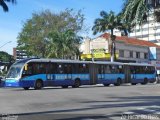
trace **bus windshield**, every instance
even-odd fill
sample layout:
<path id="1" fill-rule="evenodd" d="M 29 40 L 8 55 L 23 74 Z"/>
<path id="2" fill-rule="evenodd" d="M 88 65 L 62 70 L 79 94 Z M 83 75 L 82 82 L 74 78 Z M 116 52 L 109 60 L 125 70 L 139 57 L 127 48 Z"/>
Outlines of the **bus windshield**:
<path id="1" fill-rule="evenodd" d="M 24 65 L 24 63 L 18 63 L 13 65 L 12 65 L 6 77 L 7 78 L 18 78 L 20 75 L 21 70 Z"/>

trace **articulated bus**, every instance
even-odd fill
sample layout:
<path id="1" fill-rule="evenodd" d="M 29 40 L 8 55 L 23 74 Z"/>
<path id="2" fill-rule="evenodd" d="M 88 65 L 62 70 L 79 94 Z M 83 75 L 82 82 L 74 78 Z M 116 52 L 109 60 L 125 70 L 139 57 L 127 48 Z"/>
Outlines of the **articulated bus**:
<path id="1" fill-rule="evenodd" d="M 4 81 L 3 80 L 4 87 L 21 87 L 27 90 L 30 88 L 40 89 L 44 87 L 51 86 L 61 86 L 66 89 L 69 85 L 76 88 L 82 85 L 88 85 L 103 84 L 104 86 L 108 86 L 111 84 L 115 84 L 113 85 L 118 86 L 124 83 L 130 83 L 134 85 L 138 83 L 146 84 L 149 82 L 155 82 L 156 74 L 155 68 L 153 65 L 147 64 L 130 63 L 108 62 L 103 62 L 97 61 L 95 62 L 87 61 L 69 60 L 47 59 L 25 59 L 17 62 L 12 65 Z"/>

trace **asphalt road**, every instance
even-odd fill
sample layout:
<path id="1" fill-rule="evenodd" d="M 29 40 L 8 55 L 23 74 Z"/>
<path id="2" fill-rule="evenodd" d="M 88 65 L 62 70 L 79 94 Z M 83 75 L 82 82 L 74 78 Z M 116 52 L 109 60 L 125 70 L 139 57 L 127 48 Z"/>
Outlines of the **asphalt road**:
<path id="1" fill-rule="evenodd" d="M 102 120 L 100 119 L 109 120 L 131 119 L 135 118 L 142 119 L 160 119 L 160 84 L 150 84 L 146 85 L 139 85 L 133 86 L 129 85 L 125 85 L 117 87 L 112 86 L 108 87 L 103 87 L 102 85 L 92 86 L 85 86 L 78 88 L 68 88 L 64 89 L 56 87 L 54 88 L 47 88 L 40 90 L 28 90 L 26 91 L 20 88 L 0 88 L 0 120 L 8 119 L 9 120 L 29 120 L 27 119 L 36 120 L 41 120 L 39 119 L 48 120 Z"/>

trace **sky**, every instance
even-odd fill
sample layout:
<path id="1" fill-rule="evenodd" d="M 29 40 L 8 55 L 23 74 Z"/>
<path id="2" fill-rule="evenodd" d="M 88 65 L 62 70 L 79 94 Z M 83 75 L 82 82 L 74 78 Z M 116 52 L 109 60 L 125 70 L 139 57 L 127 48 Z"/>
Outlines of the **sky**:
<path id="1" fill-rule="evenodd" d="M 51 12 L 58 13 L 61 11 L 63 11 L 67 8 L 72 8 L 76 11 L 80 10 L 81 9 L 83 14 L 85 15 L 85 25 L 90 28 L 94 25 L 94 21 L 95 19 L 100 17 L 99 13 L 103 10 L 107 12 L 111 11 L 111 10 L 115 12 L 116 13 L 120 12 L 122 8 L 124 0 L 17 0 L 17 4 L 15 4 L 7 3 L 7 4 L 9 8 L 9 12 L 4 12 L 2 8 L 0 6 L 0 51 L 4 51 L 12 55 L 13 55 L 13 48 L 17 46 L 17 38 L 18 34 L 22 31 L 23 26 L 26 21 L 27 20 L 32 18 L 32 13 L 36 12 L 40 12 L 44 10 L 49 9 Z M 88 33 L 83 33 L 83 37 L 87 36 L 91 38 L 95 38 L 94 37 L 91 30 L 91 28 Z"/>

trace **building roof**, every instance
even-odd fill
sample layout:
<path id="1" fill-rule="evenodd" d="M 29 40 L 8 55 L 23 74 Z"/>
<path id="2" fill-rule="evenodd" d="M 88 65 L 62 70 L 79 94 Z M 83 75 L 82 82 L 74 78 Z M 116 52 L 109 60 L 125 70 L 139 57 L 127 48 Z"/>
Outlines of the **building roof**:
<path id="1" fill-rule="evenodd" d="M 116 41 L 122 41 L 126 43 L 127 44 L 135 45 L 140 46 L 154 47 L 160 48 L 160 46 L 157 45 L 151 42 L 138 39 L 125 36 L 116 36 Z M 108 39 L 110 38 L 110 34 L 109 33 L 105 33 L 100 36 L 101 37 Z"/>

